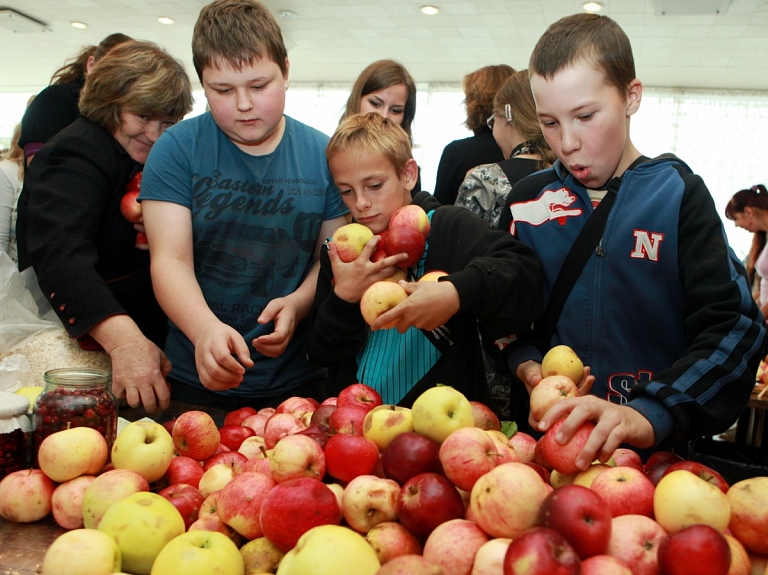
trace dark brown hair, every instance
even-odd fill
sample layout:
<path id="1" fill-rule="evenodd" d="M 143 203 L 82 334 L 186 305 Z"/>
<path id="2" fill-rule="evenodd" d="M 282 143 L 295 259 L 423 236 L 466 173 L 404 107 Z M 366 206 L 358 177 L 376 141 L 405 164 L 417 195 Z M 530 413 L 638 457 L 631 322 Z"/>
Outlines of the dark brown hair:
<path id="1" fill-rule="evenodd" d="M 222 60 L 238 70 L 261 58 L 268 58 L 278 65 L 284 77 L 287 75 L 287 52 L 279 25 L 273 16 L 263 4 L 254 0 L 216 0 L 202 9 L 194 28 L 192 41 L 193 63 L 198 76 L 202 82 L 202 73 L 205 67 L 216 66 L 218 61 Z"/>
<path id="2" fill-rule="evenodd" d="M 748 189 L 737 191 L 725 207 L 725 214 L 728 219 L 734 220 L 736 214 L 743 213 L 747 207 L 754 208 L 760 210 L 768 210 L 768 191 L 765 186 L 761 184 L 757 184 Z M 754 282 L 755 268 L 755 263 L 760 254 L 765 247 L 768 240 L 767 235 L 765 231 L 758 231 L 753 233 L 753 238 L 752 242 L 745 266 L 747 270 L 750 283 Z"/>
<path id="3" fill-rule="evenodd" d="M 467 114 L 466 126 L 476 134 L 485 127 L 487 120 L 493 112 L 493 100 L 498 90 L 508 77 L 515 73 L 515 69 L 510 66 L 502 64 L 483 67 L 468 74 L 463 78 L 462 85 L 465 96 L 465 102 Z"/>
<path id="4" fill-rule="evenodd" d="M 181 120 L 192 108 L 192 98 L 190 82 L 182 63 L 151 42 L 130 41 L 122 43 L 108 52 L 97 64 L 88 75 L 80 97 L 79 106 L 81 114 L 112 133 L 121 125 L 121 113 L 126 112 L 157 119 Z"/>
<path id="5" fill-rule="evenodd" d="M 587 61 L 603 72 L 605 80 L 608 84 L 616 87 L 622 94 L 626 94 L 630 84 L 636 77 L 634 60 L 631 45 L 627 36 L 618 24 L 608 17 L 594 14 L 581 13 L 565 17 L 552 24 L 539 39 L 531 55 L 529 68 L 532 73 L 551 79 L 556 73 L 580 60 Z"/>
<path id="6" fill-rule="evenodd" d="M 340 123 L 352 115 L 360 112 L 360 106 L 362 98 L 367 95 L 399 84 L 405 85 L 408 94 L 403 115 L 403 121 L 401 125 L 412 141 L 412 124 L 416 111 L 416 102 L 417 90 L 414 80 L 403 65 L 393 60 L 379 60 L 366 67 L 359 75 L 353 86 L 343 114 L 341 118 Z"/>
<path id="7" fill-rule="evenodd" d="M 68 61 L 54 73 L 49 84 L 62 84 L 73 83 L 84 78 L 86 74 L 88 61 L 92 55 L 96 61 L 100 60 L 110 49 L 123 42 L 131 40 L 133 38 L 121 33 L 114 33 L 105 38 L 96 46 L 88 46 L 82 49 L 78 55 Z"/>

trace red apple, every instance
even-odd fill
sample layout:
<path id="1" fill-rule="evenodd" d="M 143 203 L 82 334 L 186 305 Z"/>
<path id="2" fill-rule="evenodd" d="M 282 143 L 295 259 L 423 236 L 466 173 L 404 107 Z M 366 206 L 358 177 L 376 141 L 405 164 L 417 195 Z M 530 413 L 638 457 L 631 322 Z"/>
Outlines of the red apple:
<path id="1" fill-rule="evenodd" d="M 534 462 L 534 451 L 538 441 L 532 436 L 524 432 L 518 431 L 509 438 L 509 443 L 516 451 L 521 462 Z"/>
<path id="2" fill-rule="evenodd" d="M 292 415 L 297 419 L 302 419 L 307 414 L 313 413 L 316 408 L 315 404 L 307 398 L 297 396 L 293 396 L 286 399 L 277 406 L 275 413 L 288 413 Z"/>
<path id="3" fill-rule="evenodd" d="M 199 489 L 191 485 L 180 483 L 181 484 L 170 485 L 157 493 L 169 501 L 170 501 L 179 512 L 184 520 L 186 531 L 198 518 L 200 509 L 205 498 Z"/>
<path id="4" fill-rule="evenodd" d="M 655 487 L 643 472 L 633 467 L 619 466 L 617 467 L 609 467 L 597 474 L 590 484 L 590 488 L 600 495 L 614 517 L 630 514 L 643 515 L 650 517 L 654 517 L 653 506 Z"/>
<path id="5" fill-rule="evenodd" d="M 650 468 L 646 466 L 644 471 L 646 475 L 653 485 L 656 486 L 664 475 L 666 471 L 672 464 L 671 462 L 667 461 L 665 462 L 661 462 L 651 467 Z"/>
<path id="6" fill-rule="evenodd" d="M 174 426 L 176 419 L 177 418 L 173 418 L 169 420 L 162 423 L 162 424 L 166 429 L 171 436 L 172 434 L 173 426 Z"/>
<path id="7" fill-rule="evenodd" d="M 670 535 L 662 540 L 658 548 L 658 560 L 660 572 L 666 575 L 685 575 L 693 573 L 697 575 L 728 575 L 731 559 L 730 546 L 721 532 L 709 525 L 703 524 L 695 524 L 684 528 Z"/>
<path id="8" fill-rule="evenodd" d="M 768 554 L 768 511 L 768 499 L 766 495 L 768 491 L 768 476 L 758 476 L 741 480 L 733 484 L 727 493 L 727 497 L 731 511 L 728 527 L 732 535 L 736 537 L 751 554 Z"/>
<path id="9" fill-rule="evenodd" d="M 382 398 L 376 390 L 369 386 L 362 383 L 356 383 L 348 386 L 339 392 L 336 405 L 340 407 L 347 405 L 358 405 L 364 407 L 368 410 L 383 404 Z"/>
<path id="10" fill-rule="evenodd" d="M 634 575 L 658 575 L 658 547 L 668 534 L 655 520 L 643 515 L 621 515 L 612 519 L 611 537 L 606 554 L 613 556 L 630 569 Z"/>
<path id="11" fill-rule="evenodd" d="M 11 472 L 0 481 L 0 516 L 10 521 L 24 523 L 37 521 L 47 516 L 52 510 L 52 497 L 56 484 L 39 469 L 25 469 Z"/>
<path id="12" fill-rule="evenodd" d="M 471 406 L 474 419 L 474 426 L 486 430 L 501 430 L 501 424 L 498 418 L 491 408 L 481 402 L 475 401 L 470 401 Z"/>
<path id="13" fill-rule="evenodd" d="M 429 236 L 431 225 L 429 218 L 424 209 L 417 205 L 413 204 L 408 204 L 397 209 L 392 214 L 388 225 L 388 229 L 403 227 L 409 227 L 415 229 L 421 233 L 425 239 Z"/>
<path id="14" fill-rule="evenodd" d="M 270 416 L 263 414 L 257 413 L 250 416 L 243 420 L 241 424 L 254 430 L 256 436 L 260 436 L 263 437 L 264 433 L 265 425 Z"/>
<path id="15" fill-rule="evenodd" d="M 306 424 L 289 413 L 275 413 L 269 417 L 265 424 L 264 431 L 264 438 L 268 449 L 274 448 L 278 441 L 285 436 L 293 434 L 306 428 Z"/>
<path id="16" fill-rule="evenodd" d="M 581 559 L 604 553 L 610 540 L 612 521 L 611 511 L 599 495 L 591 489 L 577 485 L 567 485 L 555 490 L 544 498 L 537 519 L 537 525 L 555 529 L 570 543 Z"/>
<path id="17" fill-rule="evenodd" d="M 53 518 L 58 525 L 63 528 L 69 530 L 78 529 L 84 527 L 84 520 L 82 506 L 84 494 L 89 485 L 97 478 L 91 475 L 81 475 L 55 487 L 51 498 Z"/>
<path id="18" fill-rule="evenodd" d="M 275 483 L 282 483 L 286 481 L 303 477 L 310 477 L 322 480 L 326 472 L 326 459 L 322 447 L 311 437 L 298 433 L 281 438 L 276 445 L 270 457 L 270 474 Z"/>
<path id="19" fill-rule="evenodd" d="M 550 485 L 551 479 L 551 472 L 546 468 L 536 463 L 532 462 L 522 462 L 526 465 L 530 467 L 536 471 L 547 485 Z"/>
<path id="20" fill-rule="evenodd" d="M 545 527 L 534 527 L 524 532 L 510 543 L 504 559 L 504 575 L 580 575 L 580 561 L 578 556 L 566 539 L 555 530 Z"/>
<path id="21" fill-rule="evenodd" d="M 297 432 L 297 435 L 305 435 L 314 439 L 323 450 L 331 436 L 329 426 L 318 423 L 310 423 L 307 428 L 301 431 Z"/>
<path id="22" fill-rule="evenodd" d="M 441 568 L 425 559 L 423 556 L 415 554 L 408 554 L 399 556 L 382 565 L 375 575 L 445 575 L 445 571 Z"/>
<path id="23" fill-rule="evenodd" d="M 141 205 L 138 201 L 139 190 L 137 189 L 125 193 L 122 198 L 120 206 L 121 214 L 131 223 L 135 224 L 140 222 L 142 218 L 142 212 Z"/>
<path id="24" fill-rule="evenodd" d="M 236 425 L 232 424 L 230 425 L 223 425 L 219 430 L 221 443 L 233 451 L 237 451 L 244 440 L 249 437 L 255 436 L 255 432 L 252 428 L 238 424 Z"/>
<path id="25" fill-rule="evenodd" d="M 329 419 L 329 426 L 332 434 L 337 434 L 342 433 L 363 436 L 363 425 L 365 417 L 370 410 L 360 405 L 349 404 L 349 405 L 338 406 L 331 415 Z"/>
<path id="26" fill-rule="evenodd" d="M 422 473 L 411 478 L 401 487 L 397 503 L 397 514 L 401 522 L 410 532 L 419 537 L 426 537 L 440 524 L 451 519 L 461 518 L 464 514 L 464 506 L 462 498 L 455 486 L 442 475 L 435 473 Z"/>
<path id="27" fill-rule="evenodd" d="M 627 448 L 617 448 L 612 455 L 614 461 L 616 466 L 625 466 L 634 467 L 642 471 L 645 471 L 645 467 L 639 454 L 634 450 Z"/>
<path id="28" fill-rule="evenodd" d="M 330 427 L 329 422 L 331 414 L 335 411 L 337 405 L 325 404 L 321 404 L 313 413 L 310 419 L 310 425 L 315 424 L 321 424 Z"/>
<path id="29" fill-rule="evenodd" d="M 257 413 L 267 415 L 268 417 L 272 415 L 276 412 L 276 407 L 267 406 L 258 410 Z"/>
<path id="30" fill-rule="evenodd" d="M 200 463 L 190 457 L 178 455 L 172 459 L 165 475 L 168 486 L 181 483 L 192 485 L 194 487 L 198 487 L 200 479 L 203 475 L 204 471 Z"/>
<path id="31" fill-rule="evenodd" d="M 188 531 L 202 530 L 207 531 L 213 531 L 221 533 L 232 539 L 240 537 L 236 531 L 225 523 L 216 515 L 204 515 L 193 522 L 187 530 Z"/>
<path id="32" fill-rule="evenodd" d="M 595 426 L 594 422 L 588 421 L 583 423 L 566 443 L 562 444 L 558 443 L 555 437 L 565 420 L 565 416 L 553 424 L 539 441 L 541 445 L 541 455 L 548 464 L 544 467 L 550 467 L 565 475 L 572 475 L 582 470 L 576 466 L 576 458 L 581 452 Z"/>
<path id="33" fill-rule="evenodd" d="M 382 465 L 385 476 L 394 480 L 402 485 L 412 477 L 419 474 L 428 472 L 443 473 L 442 466 L 439 457 L 440 445 L 434 440 L 424 435 L 409 430 L 396 436 L 382 454 Z"/>
<path id="34" fill-rule="evenodd" d="M 332 397 L 328 397 L 321 402 L 319 406 L 326 405 L 331 405 L 335 406 L 337 401 L 337 397 L 335 396 L 330 396 Z"/>
<path id="35" fill-rule="evenodd" d="M 243 407 L 238 409 L 230 412 L 226 415 L 224 421 L 224 425 L 242 425 L 243 421 L 248 417 L 252 415 L 257 414 L 257 410 L 252 407 L 248 406 Z"/>
<path id="36" fill-rule="evenodd" d="M 440 447 L 439 456 L 446 477 L 457 487 L 469 492 L 479 478 L 502 462 L 502 457 L 496 444 L 489 434 L 484 430 L 478 427 L 464 427 L 456 430 L 446 437 Z"/>
<path id="37" fill-rule="evenodd" d="M 447 521 L 437 526 L 429 535 L 424 545 L 423 552 L 424 558 L 438 566 L 442 567 L 445 572 L 458 575 L 468 575 L 472 573 L 476 555 L 481 547 L 488 542 L 489 537 L 475 522 L 460 518 Z"/>
<path id="38" fill-rule="evenodd" d="M 645 463 L 645 469 L 648 470 L 662 463 L 675 463 L 683 460 L 683 458 L 677 454 L 670 451 L 661 450 L 651 453 L 648 457 Z"/>
<path id="39" fill-rule="evenodd" d="M 411 227 L 401 226 L 402 227 L 389 228 L 389 232 L 384 241 L 384 248 L 388 256 L 406 253 L 409 257 L 404 261 L 400 262 L 396 265 L 403 268 L 408 268 L 418 263 L 424 252 L 426 242 L 424 236 L 418 230 Z"/>
<path id="40" fill-rule="evenodd" d="M 236 451 L 224 451 L 216 454 L 205 460 L 202 467 L 204 473 L 217 464 L 224 464 L 232 468 L 233 472 L 236 474 L 242 472 L 242 467 L 248 460 L 245 455 Z"/>
<path id="41" fill-rule="evenodd" d="M 377 524 L 366 532 L 365 537 L 374 549 L 381 564 L 383 565 L 395 558 L 404 555 L 422 555 L 422 544 L 418 538 L 407 530 L 403 525 L 395 521 L 386 521 Z"/>
<path id="42" fill-rule="evenodd" d="M 267 494 L 276 484 L 272 478 L 261 473 L 249 472 L 243 472 L 233 479 L 222 488 L 216 500 L 217 512 L 222 521 L 248 540 L 252 540 L 262 536 L 263 534 L 260 524 L 260 514 L 262 506 Z"/>
<path id="43" fill-rule="evenodd" d="M 220 443 L 220 435 L 216 424 L 210 415 L 202 411 L 192 410 L 185 412 L 178 416 L 173 427 L 172 437 L 175 450 L 180 455 L 185 455 L 199 461 L 205 460 L 214 454 Z"/>
<path id="44" fill-rule="evenodd" d="M 262 503 L 259 523 L 264 534 L 280 551 L 287 552 L 295 546 L 299 538 L 312 527 L 329 524 L 340 525 L 342 516 L 336 495 L 320 479 L 305 477 L 284 482 L 277 485 L 268 492 Z"/>
<path id="45" fill-rule="evenodd" d="M 581 561 L 581 575 L 632 575 L 632 571 L 612 556 L 602 554 L 592 556 Z"/>
<path id="46" fill-rule="evenodd" d="M 729 485 L 726 479 L 719 473 L 713 469 L 701 463 L 695 461 L 686 460 L 673 463 L 666 468 L 662 477 L 676 470 L 686 470 L 701 478 L 719 488 L 723 493 L 727 493 L 729 489 Z"/>
<path id="47" fill-rule="evenodd" d="M 342 433 L 331 436 L 324 449 L 328 474 L 340 481 L 346 483 L 359 476 L 373 474 L 379 462 L 379 451 L 377 445 L 371 440 L 361 435 L 352 435 Z"/>

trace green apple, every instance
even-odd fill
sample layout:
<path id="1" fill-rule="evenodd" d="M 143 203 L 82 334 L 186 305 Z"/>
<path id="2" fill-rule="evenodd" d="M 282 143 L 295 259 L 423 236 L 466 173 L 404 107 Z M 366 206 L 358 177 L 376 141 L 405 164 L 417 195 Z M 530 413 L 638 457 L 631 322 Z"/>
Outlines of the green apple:
<path id="1" fill-rule="evenodd" d="M 116 469 L 130 469 L 142 475 L 150 484 L 164 476 L 174 455 L 173 439 L 163 425 L 149 421 L 137 421 L 131 423 L 122 430 L 115 440 L 112 450 L 112 463 Z"/>
<path id="2" fill-rule="evenodd" d="M 410 408 L 386 404 L 375 407 L 369 411 L 364 420 L 363 425 L 363 435 L 367 438 L 372 440 L 378 447 L 382 453 L 396 436 L 404 432 L 413 431 L 413 427 L 412 412 Z"/>
<path id="3" fill-rule="evenodd" d="M 197 530 L 181 534 L 165 545 L 156 558 L 151 570 L 152 575 L 234 575 L 244 575 L 244 563 L 239 550 L 232 540 L 222 533 L 209 531 Z"/>
<path id="4" fill-rule="evenodd" d="M 474 426 L 474 416 L 470 402 L 462 393 L 452 387 L 444 385 L 439 385 L 423 392 L 414 402 L 412 406 L 413 430 L 427 436 L 440 443 L 456 429 Z"/>
<path id="5" fill-rule="evenodd" d="M 149 492 L 139 492 L 128 496 L 112 504 L 101 519 L 98 529 L 112 537 L 118 545 L 122 554 L 122 565 L 125 570 L 136 575 L 149 575 L 156 557 L 169 541 L 185 532 L 185 523 L 180 513 L 173 504 L 160 495 Z"/>
<path id="6" fill-rule="evenodd" d="M 372 547 L 363 536 L 346 527 L 335 525 L 320 525 L 309 530 L 301 536 L 295 547 L 285 555 L 277 570 L 277 575 L 374 575 L 380 567 L 380 563 Z"/>
<path id="7" fill-rule="evenodd" d="M 95 475 L 99 473 L 107 462 L 109 451 L 106 440 L 100 432 L 90 427 L 74 427 L 56 432 L 46 437 L 42 442 L 38 450 L 38 463 L 41 470 L 55 482 L 62 483 L 83 475 Z"/>
<path id="8" fill-rule="evenodd" d="M 121 571 L 121 551 L 114 539 L 108 535 L 97 530 L 80 528 L 65 532 L 54 540 L 46 552 L 41 567 L 40 575 L 107 575 Z"/>

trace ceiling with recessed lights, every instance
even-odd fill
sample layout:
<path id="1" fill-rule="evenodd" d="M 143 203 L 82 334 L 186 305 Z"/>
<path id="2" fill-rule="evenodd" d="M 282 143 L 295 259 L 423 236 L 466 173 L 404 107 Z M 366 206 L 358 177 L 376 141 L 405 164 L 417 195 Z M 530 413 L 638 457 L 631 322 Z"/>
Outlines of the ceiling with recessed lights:
<path id="1" fill-rule="evenodd" d="M 422 0 L 264 0 L 283 28 L 291 62 L 291 82 L 351 82 L 370 61 L 391 57 L 404 63 L 417 82 L 459 82 L 464 74 L 485 65 L 503 63 L 524 69 L 533 45 L 548 25 L 563 16 L 582 11 L 583 0 L 440 0 L 433 3 L 439 10 L 434 16 L 421 13 Z M 768 0 L 602 0 L 603 12 L 618 21 L 632 39 L 639 78 L 650 86 L 768 90 Z M 190 55 L 191 30 L 205 0 L 0 0 L 0 52 L 2 56 L 0 92 L 34 92 L 47 84 L 53 72 L 84 45 L 95 44 L 111 32 L 122 32 L 138 39 L 153 40 L 184 61 L 191 76 L 195 76 Z M 3 15 L 3 8 L 12 8 L 43 24 L 13 33 Z M 80 31 L 70 25 L 75 20 L 88 26 Z M 174 24 L 161 24 L 157 18 L 171 18 Z"/>

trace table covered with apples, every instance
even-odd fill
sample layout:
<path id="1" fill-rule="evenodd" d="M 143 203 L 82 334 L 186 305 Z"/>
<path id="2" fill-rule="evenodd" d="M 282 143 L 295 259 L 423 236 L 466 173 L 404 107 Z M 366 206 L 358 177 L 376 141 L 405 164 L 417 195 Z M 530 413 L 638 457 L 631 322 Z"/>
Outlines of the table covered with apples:
<path id="1" fill-rule="evenodd" d="M 768 573 L 768 476 L 729 481 L 714 468 L 668 451 L 656 451 L 644 460 L 636 451 L 620 447 L 610 459 L 579 471 L 573 464 L 591 429 L 588 422 L 563 446 L 553 439 L 558 425 L 538 439 L 517 429 L 513 423 L 500 421 L 488 406 L 469 400 L 448 384 L 428 389 L 408 408 L 384 404 L 374 389 L 357 382 L 322 403 L 294 396 L 275 408 L 214 412 L 174 402 L 169 410 L 151 420 L 140 410 L 121 410 L 125 423 L 111 447 L 97 430 L 77 426 L 51 434 L 39 445 L 36 469 L 11 472 L 0 484 L 0 575 L 106 575 L 114 572 L 141 575 L 253 574 L 304 575 L 444 574 L 449 575 L 666 575 L 744 575 Z M 576 391 L 565 372 L 544 379 L 531 394 L 531 410 L 542 410 Z"/>

